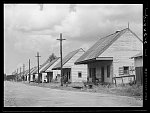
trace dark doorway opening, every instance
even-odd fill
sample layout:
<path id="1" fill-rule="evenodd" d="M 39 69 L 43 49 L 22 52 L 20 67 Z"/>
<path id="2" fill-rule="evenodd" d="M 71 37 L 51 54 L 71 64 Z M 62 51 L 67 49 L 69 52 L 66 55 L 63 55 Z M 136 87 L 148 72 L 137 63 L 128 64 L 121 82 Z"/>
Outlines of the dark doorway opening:
<path id="1" fill-rule="evenodd" d="M 90 68 L 89 72 L 90 70 L 89 74 L 90 72 L 90 78 L 92 78 L 92 82 L 96 82 L 96 68 Z"/>
<path id="2" fill-rule="evenodd" d="M 101 67 L 101 82 L 104 82 L 104 67 Z"/>

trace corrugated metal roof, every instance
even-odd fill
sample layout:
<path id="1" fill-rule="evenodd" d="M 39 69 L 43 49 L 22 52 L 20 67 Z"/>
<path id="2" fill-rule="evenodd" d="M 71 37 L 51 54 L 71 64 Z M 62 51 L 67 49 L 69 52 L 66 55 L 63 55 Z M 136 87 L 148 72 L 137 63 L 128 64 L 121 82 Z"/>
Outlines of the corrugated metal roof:
<path id="1" fill-rule="evenodd" d="M 30 71 L 30 74 L 34 74 L 33 73 L 37 68 L 37 66 L 33 67 Z"/>
<path id="2" fill-rule="evenodd" d="M 62 60 L 62 65 L 63 65 L 67 62 L 77 53 L 78 53 L 79 50 L 83 50 L 84 51 L 81 47 L 80 49 L 78 49 L 67 54 Z M 61 62 L 58 62 L 54 67 L 53 69 L 59 69 L 61 66 Z"/>
<path id="3" fill-rule="evenodd" d="M 44 68 L 39 72 L 44 72 L 52 65 L 59 59 L 59 57 L 55 59 L 50 62 L 49 63 L 45 68 Z"/>
<path id="4" fill-rule="evenodd" d="M 78 59 L 77 60 L 75 63 L 75 64 L 79 64 L 89 60 L 95 59 L 96 58 L 100 55 L 114 42 L 123 34 L 127 31 L 130 31 L 134 35 L 141 41 L 142 41 L 139 37 L 128 28 L 127 28 L 125 29 L 124 29 L 120 31 L 118 31 L 105 37 L 101 38 L 90 48 Z"/>

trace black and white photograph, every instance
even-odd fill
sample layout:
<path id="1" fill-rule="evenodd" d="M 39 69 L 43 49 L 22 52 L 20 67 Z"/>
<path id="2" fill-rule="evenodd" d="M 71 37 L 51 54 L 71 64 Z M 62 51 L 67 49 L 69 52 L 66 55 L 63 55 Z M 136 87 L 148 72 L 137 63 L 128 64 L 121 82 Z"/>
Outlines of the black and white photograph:
<path id="1" fill-rule="evenodd" d="M 4 84 L 4 100 L 3 98 L 4 107 L 138 107 L 136 108 L 143 107 L 143 61 L 143 4 L 46 4 L 42 3 L 22 4 L 9 3 L 3 4 L 4 14 Z"/>

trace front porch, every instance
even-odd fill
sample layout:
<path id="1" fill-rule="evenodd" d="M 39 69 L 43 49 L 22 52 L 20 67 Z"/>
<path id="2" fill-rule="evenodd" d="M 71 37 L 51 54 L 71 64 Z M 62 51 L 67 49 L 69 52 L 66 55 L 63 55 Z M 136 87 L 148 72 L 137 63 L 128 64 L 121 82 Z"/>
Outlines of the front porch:
<path id="1" fill-rule="evenodd" d="M 112 79 L 113 77 L 113 60 L 107 60 L 109 59 L 102 60 L 98 60 L 98 59 L 92 62 L 88 63 L 88 80 L 86 80 L 95 84 L 100 83 L 100 84 L 109 83 L 113 83 Z"/>

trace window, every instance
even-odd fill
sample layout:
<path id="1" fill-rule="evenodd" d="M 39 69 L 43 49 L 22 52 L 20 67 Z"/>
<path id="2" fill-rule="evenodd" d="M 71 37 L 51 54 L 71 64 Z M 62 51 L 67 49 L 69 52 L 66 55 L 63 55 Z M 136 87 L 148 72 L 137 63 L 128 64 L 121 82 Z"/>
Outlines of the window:
<path id="1" fill-rule="evenodd" d="M 110 75 L 110 65 L 108 65 L 107 68 L 107 76 L 109 79 Z"/>
<path id="2" fill-rule="evenodd" d="M 78 78 L 81 78 L 82 76 L 82 72 L 78 72 Z"/>
<path id="3" fill-rule="evenodd" d="M 129 74 L 129 67 L 125 66 L 127 67 L 124 67 L 124 74 Z"/>

